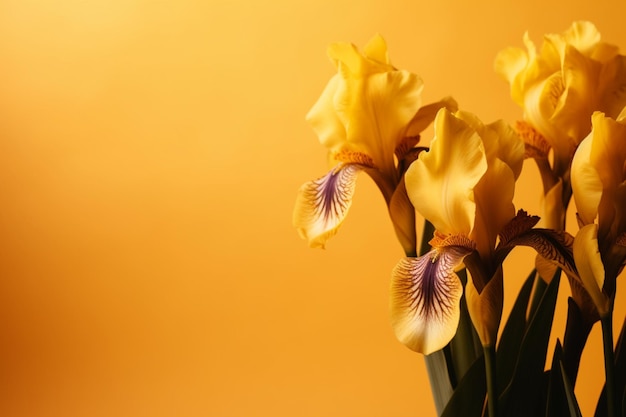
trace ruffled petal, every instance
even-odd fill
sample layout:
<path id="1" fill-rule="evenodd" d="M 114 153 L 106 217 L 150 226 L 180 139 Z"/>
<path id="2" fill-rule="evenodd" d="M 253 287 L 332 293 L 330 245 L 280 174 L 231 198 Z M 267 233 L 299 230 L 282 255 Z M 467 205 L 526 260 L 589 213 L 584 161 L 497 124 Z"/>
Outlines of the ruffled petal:
<path id="1" fill-rule="evenodd" d="M 521 72 L 525 69 L 528 64 L 528 54 L 523 49 L 516 47 L 508 47 L 501 51 L 497 54 L 494 63 L 494 70 L 508 82 L 512 84 Z"/>
<path id="2" fill-rule="evenodd" d="M 329 46 L 328 55 L 337 67 L 338 73 L 331 79 L 319 99 L 307 115 L 307 119 L 311 124 L 322 144 L 328 148 L 333 155 L 344 151 L 356 152 L 369 155 L 380 172 L 394 183 L 398 180 L 395 168 L 394 152 L 397 146 L 406 136 L 407 127 L 420 108 L 423 83 L 420 77 L 407 71 L 398 70 L 390 64 L 385 42 L 378 34 L 367 45 L 363 54 L 351 43 L 335 43 Z"/>
<path id="3" fill-rule="evenodd" d="M 404 138 L 407 126 L 419 109 L 421 104 L 421 93 L 423 86 L 423 81 L 418 76 L 407 71 L 393 71 L 389 72 L 372 74 L 366 78 L 347 78 L 340 83 L 336 93 L 334 104 L 338 115 L 346 127 L 346 140 L 349 145 L 372 157 L 376 166 L 389 177 L 393 178 L 395 172 L 394 159 L 394 151 Z"/>
<path id="4" fill-rule="evenodd" d="M 564 93 L 558 102 L 551 120 L 562 131 L 577 144 L 591 131 L 591 115 L 598 105 L 598 84 L 602 67 L 600 63 L 585 56 L 573 46 L 566 45 L 563 67 L 563 81 Z"/>
<path id="5" fill-rule="evenodd" d="M 435 122 L 435 137 L 432 141 L 430 151 L 421 153 L 419 159 L 410 166 L 405 176 L 408 195 L 416 210 L 432 223 L 437 230 L 445 234 L 462 234 L 469 235 L 473 228 L 476 205 L 474 201 L 474 188 L 487 169 L 487 163 L 481 139 L 474 129 L 444 108 L 438 112 Z"/>
<path id="6" fill-rule="evenodd" d="M 321 178 L 308 182 L 301 186 L 297 196 L 293 217 L 293 223 L 302 238 L 308 240 L 310 247 L 317 248 L 324 248 L 325 242 L 330 238 L 335 235 L 346 216 L 351 205 L 358 173 L 363 169 L 357 164 L 344 164 L 338 166 Z"/>
<path id="7" fill-rule="evenodd" d="M 341 82 L 339 75 L 335 75 L 330 79 L 321 96 L 306 115 L 306 119 L 311 125 L 321 143 L 333 153 L 339 152 L 344 144 L 346 135 L 345 127 L 334 108 L 334 98 L 340 82 Z"/>
<path id="8" fill-rule="evenodd" d="M 591 55 L 601 40 L 601 36 L 594 24 L 588 21 L 576 21 L 561 35 L 552 35 L 554 42 L 560 44 L 559 46 L 563 48 L 567 45 L 571 45 L 586 55 Z"/>
<path id="9" fill-rule="evenodd" d="M 370 39 L 364 48 L 364 55 L 371 60 L 384 65 L 390 65 L 390 61 L 385 40 L 380 34 L 376 34 L 372 39 Z"/>
<path id="10" fill-rule="evenodd" d="M 575 144 L 564 132 L 559 130 L 551 121 L 562 97 L 565 91 L 565 87 L 563 79 L 560 72 L 556 72 L 541 82 L 535 85 L 526 92 L 524 108 L 525 112 L 525 119 L 547 140 L 554 151 L 555 163 L 568 166 L 573 154 Z"/>
<path id="11" fill-rule="evenodd" d="M 450 246 L 433 250 L 419 258 L 403 258 L 393 270 L 391 293 L 391 316 L 393 328 L 398 339 L 412 350 L 425 354 L 429 354 L 443 348 L 452 338 L 456 332 L 460 315 L 459 301 L 463 291 L 461 282 L 454 271 L 462 262 L 464 257 L 471 252 L 471 248 L 460 246 Z"/>
<path id="12" fill-rule="evenodd" d="M 496 152 L 497 158 L 507 164 L 513 173 L 515 179 L 517 180 L 522 170 L 525 152 L 525 145 L 523 140 L 510 125 L 502 120 L 497 121 L 486 125 L 487 128 L 494 132 L 497 139 L 497 145 Z"/>
<path id="13" fill-rule="evenodd" d="M 597 87 L 599 91 L 603 92 L 598 105 L 598 110 L 602 111 L 608 116 L 618 119 L 618 115 L 626 105 L 626 56 L 615 54 L 603 67 Z"/>
<path id="14" fill-rule="evenodd" d="M 609 309 L 610 302 L 607 296 L 601 291 L 604 284 L 605 271 L 598 246 L 597 233 L 597 225 L 593 224 L 589 224 L 579 230 L 574 240 L 573 249 L 574 257 L 579 274 L 585 288 L 596 306 L 601 317 L 609 314 Z"/>

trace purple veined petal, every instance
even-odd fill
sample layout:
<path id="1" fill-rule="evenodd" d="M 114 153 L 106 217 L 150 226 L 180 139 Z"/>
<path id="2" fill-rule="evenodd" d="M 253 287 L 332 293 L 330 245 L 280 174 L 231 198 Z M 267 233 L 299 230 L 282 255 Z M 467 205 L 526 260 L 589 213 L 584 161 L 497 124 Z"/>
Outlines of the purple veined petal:
<path id="1" fill-rule="evenodd" d="M 425 354 L 429 354 L 444 347 L 456 333 L 460 315 L 459 301 L 463 292 L 462 284 L 454 271 L 462 262 L 465 256 L 471 252 L 471 248 L 460 246 L 449 246 L 433 250 L 418 258 L 403 258 L 393 270 L 392 279 L 391 314 L 393 327 L 398 339 L 412 350 Z"/>
<path id="2" fill-rule="evenodd" d="M 323 248 L 327 240 L 334 236 L 345 218 L 351 205 L 358 174 L 362 169 L 361 165 L 353 164 L 339 164 L 324 176 L 302 185 L 298 193 L 293 215 L 293 223 L 301 237 L 309 242 L 310 247 Z"/>

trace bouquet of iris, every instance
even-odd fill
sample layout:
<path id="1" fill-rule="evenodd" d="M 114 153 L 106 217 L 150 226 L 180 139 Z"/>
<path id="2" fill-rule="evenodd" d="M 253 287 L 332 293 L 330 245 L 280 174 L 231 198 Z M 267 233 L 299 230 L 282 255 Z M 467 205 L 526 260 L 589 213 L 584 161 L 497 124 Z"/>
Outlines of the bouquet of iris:
<path id="1" fill-rule="evenodd" d="M 513 47 L 501 51 L 495 59 L 495 69 L 510 85 L 511 96 L 524 112 L 514 127 L 501 120 L 486 124 L 449 97 L 424 105 L 421 100 L 423 82 L 419 76 L 391 65 L 384 39 L 376 35 L 361 52 L 351 43 L 334 43 L 327 52 L 338 70 L 306 117 L 323 145 L 329 150 L 330 172 L 303 185 L 298 192 L 293 218 L 294 226 L 311 247 L 322 247 L 338 230 L 349 211 L 359 173 L 368 174 L 381 191 L 404 256 L 391 272 L 391 323 L 399 342 L 424 355 L 439 416 L 581 416 L 574 391 L 580 360 L 592 327 L 599 321 L 603 334 L 605 382 L 595 415 L 626 416 L 626 357 L 623 327 L 616 347 L 612 330 L 616 282 L 626 260 L 626 59 L 615 46 L 604 42 L 592 22 L 576 22 L 561 34 L 546 34 L 539 51 L 526 33 L 523 39 L 525 49 Z M 502 263 L 517 245 L 534 248 L 537 256 L 502 329 L 505 272 Z M 540 218 L 514 206 L 515 186 L 525 159 L 533 158 L 541 175 L 543 191 L 542 227 L 537 227 Z M 558 339 L 550 364 L 546 364 L 560 277 L 566 276 L 571 291 L 563 337 Z M 566 211 L 573 196 L 579 225 L 575 234 L 566 232 Z M 428 147 L 420 146 L 420 135 L 432 122 L 435 130 Z"/>

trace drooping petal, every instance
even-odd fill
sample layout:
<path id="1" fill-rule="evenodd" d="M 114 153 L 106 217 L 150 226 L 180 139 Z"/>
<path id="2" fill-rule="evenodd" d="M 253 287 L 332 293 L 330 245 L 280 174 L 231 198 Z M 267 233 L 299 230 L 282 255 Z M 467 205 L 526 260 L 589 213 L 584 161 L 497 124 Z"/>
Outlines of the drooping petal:
<path id="1" fill-rule="evenodd" d="M 496 250 L 496 259 L 501 263 L 510 251 L 517 246 L 525 246 L 532 247 L 537 253 L 537 254 L 561 267 L 564 271 L 576 274 L 576 269 L 572 252 L 573 241 L 573 237 L 564 231 L 537 228 L 533 228 L 539 219 L 537 216 L 529 216 L 525 211 L 520 210 L 517 215 L 502 231 L 500 235 L 500 241 Z"/>
<path id="2" fill-rule="evenodd" d="M 362 170 L 361 166 L 354 164 L 343 164 L 332 169 L 329 173 L 322 177 L 302 185 L 297 196 L 293 216 L 293 223 L 302 238 L 308 240 L 310 246 L 314 248 L 324 248 L 325 242 L 335 234 L 345 218 L 351 205 L 358 173 Z"/>
<path id="3" fill-rule="evenodd" d="M 487 169 L 487 163 L 481 138 L 472 127 L 445 109 L 440 109 L 435 120 L 435 137 L 432 141 L 430 151 L 421 153 L 419 159 L 412 164 L 405 175 L 407 190 L 410 199 L 416 210 L 432 223 L 437 230 L 445 234 L 462 234 L 469 235 L 473 228 L 476 206 L 474 200 L 474 188 Z"/>
<path id="4" fill-rule="evenodd" d="M 462 262 L 464 257 L 471 252 L 471 248 L 460 246 L 450 246 L 433 250 L 419 258 L 403 258 L 393 270 L 391 293 L 391 316 L 393 328 L 398 339 L 412 350 L 425 354 L 429 354 L 442 348 L 450 341 L 456 332 L 460 315 L 459 301 L 463 291 L 461 282 L 454 271 Z"/>
<path id="5" fill-rule="evenodd" d="M 610 302 L 608 298 L 602 291 L 604 280 L 605 271 L 598 246 L 597 233 L 597 225 L 593 224 L 589 224 L 579 230 L 574 240 L 573 249 L 574 257 L 579 274 L 585 288 L 596 306 L 601 317 L 609 314 L 609 309 Z"/>

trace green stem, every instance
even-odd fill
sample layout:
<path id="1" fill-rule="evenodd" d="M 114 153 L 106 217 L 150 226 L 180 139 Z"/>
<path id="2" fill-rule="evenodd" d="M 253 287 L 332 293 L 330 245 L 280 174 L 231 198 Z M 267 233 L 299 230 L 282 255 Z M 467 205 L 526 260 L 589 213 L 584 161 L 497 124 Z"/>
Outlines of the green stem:
<path id="1" fill-rule="evenodd" d="M 440 350 L 424 356 L 428 376 L 431 388 L 433 399 L 438 416 L 441 416 L 454 391 L 451 384 L 448 372 L 448 368 L 447 359 L 444 350 Z"/>
<path id="2" fill-rule="evenodd" d="M 487 386 L 487 401 L 488 417 L 497 417 L 497 398 L 498 400 L 497 392 L 496 369 L 496 351 L 494 346 L 483 346 L 485 361 L 485 367 Z"/>
<path id="3" fill-rule="evenodd" d="M 601 319 L 604 351 L 606 386 L 606 392 L 608 417 L 617 417 L 617 399 L 616 394 L 614 358 L 613 341 L 612 316 L 612 311 L 606 316 Z"/>

